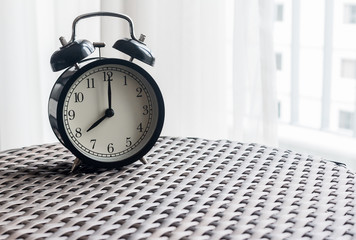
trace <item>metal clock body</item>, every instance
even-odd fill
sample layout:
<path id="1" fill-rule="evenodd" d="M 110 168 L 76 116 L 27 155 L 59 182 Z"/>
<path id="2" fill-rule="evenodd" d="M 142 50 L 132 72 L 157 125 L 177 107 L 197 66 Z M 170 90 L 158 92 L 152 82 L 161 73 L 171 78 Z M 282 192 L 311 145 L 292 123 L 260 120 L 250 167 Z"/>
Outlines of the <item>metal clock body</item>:
<path id="1" fill-rule="evenodd" d="M 144 69 L 133 63 L 120 59 L 98 59 L 78 69 L 72 68 L 68 69 L 59 77 L 52 90 L 49 101 L 49 117 L 51 126 L 58 139 L 75 155 L 86 164 L 108 167 L 115 167 L 129 164 L 141 158 L 150 150 L 157 140 L 162 130 L 164 119 L 164 104 L 162 95 L 155 81 Z"/>
<path id="2" fill-rule="evenodd" d="M 59 37 L 62 47 L 52 54 L 50 62 L 53 71 L 64 71 L 55 83 L 50 95 L 48 109 L 50 124 L 55 134 L 62 144 L 67 148 L 77 157 L 73 165 L 72 171 L 82 162 L 91 165 L 102 167 L 119 167 L 140 160 L 145 163 L 143 157 L 154 145 L 160 135 L 164 120 L 164 101 L 159 88 L 151 75 L 138 65 L 132 62 L 134 58 L 153 67 L 155 59 L 150 51 L 144 43 L 145 35 L 141 34 L 140 39 L 136 38 L 132 21 L 127 15 L 109 12 L 94 12 L 81 15 L 74 19 L 72 26 L 72 35 L 70 41 L 66 41 L 64 37 Z M 100 51 L 106 44 L 102 42 L 93 43 L 84 39 L 76 39 L 76 25 L 80 20 L 96 16 L 121 18 L 129 24 L 131 38 L 118 39 L 114 44 L 113 48 L 130 56 L 130 61 L 114 58 L 103 58 Z M 86 58 L 96 50 L 100 50 L 98 57 Z"/>

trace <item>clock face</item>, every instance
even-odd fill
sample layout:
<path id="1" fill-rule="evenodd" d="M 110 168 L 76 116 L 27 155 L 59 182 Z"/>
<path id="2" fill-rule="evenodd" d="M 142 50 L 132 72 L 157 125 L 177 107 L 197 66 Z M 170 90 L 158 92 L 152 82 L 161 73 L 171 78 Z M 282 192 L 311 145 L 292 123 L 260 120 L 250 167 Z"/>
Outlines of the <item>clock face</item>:
<path id="1" fill-rule="evenodd" d="M 157 139 L 161 130 L 163 122 L 163 100 L 161 94 L 158 89 L 153 80 L 145 71 L 136 65 L 126 61 L 104 61 L 103 59 L 101 64 L 96 63 L 86 68 L 85 72 L 75 79 L 66 92 L 61 113 L 63 126 L 66 136 L 75 150 L 88 159 L 103 163 L 117 163 L 121 161 L 135 161 L 149 150 Z"/>

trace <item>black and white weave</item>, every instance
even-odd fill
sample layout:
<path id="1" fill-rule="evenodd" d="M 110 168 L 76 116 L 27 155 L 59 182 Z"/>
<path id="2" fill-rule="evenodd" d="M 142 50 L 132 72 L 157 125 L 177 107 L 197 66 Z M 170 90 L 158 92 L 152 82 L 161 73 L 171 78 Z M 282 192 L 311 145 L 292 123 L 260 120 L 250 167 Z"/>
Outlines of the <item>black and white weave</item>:
<path id="1" fill-rule="evenodd" d="M 246 144 L 224 140 L 208 140 L 192 138 L 182 138 L 162 137 L 146 157 L 148 164 L 144 165 L 140 161 L 120 169 L 93 169 L 83 166 L 74 172 L 70 173 L 72 163 L 75 157 L 59 144 L 49 144 L 5 151 L 0 153 L 0 239 L 136 239 L 356 239 L 356 183 L 355 174 L 346 168 L 325 160 L 289 151 L 271 148 L 256 144 Z"/>

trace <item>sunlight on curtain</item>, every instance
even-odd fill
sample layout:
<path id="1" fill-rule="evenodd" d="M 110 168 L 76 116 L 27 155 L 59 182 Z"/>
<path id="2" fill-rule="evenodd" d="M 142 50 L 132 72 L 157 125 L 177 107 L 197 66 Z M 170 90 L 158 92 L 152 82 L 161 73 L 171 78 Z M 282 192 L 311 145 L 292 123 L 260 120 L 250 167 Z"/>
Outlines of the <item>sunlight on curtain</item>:
<path id="1" fill-rule="evenodd" d="M 177 136 L 197 136 L 207 138 L 230 138 L 229 133 L 232 127 L 231 110 L 228 103 L 231 98 L 231 60 L 228 53 L 231 48 L 230 38 L 233 26 L 227 22 L 227 18 L 231 13 L 226 5 L 228 1 L 179 1 L 153 1 L 151 5 L 147 3 L 141 8 L 136 8 L 142 2 L 138 1 L 126 2 L 125 11 L 135 19 L 138 31 L 147 34 L 147 43 L 156 54 L 156 66 L 152 69 L 162 90 L 166 103 L 166 121 L 163 134 Z"/>
<path id="2" fill-rule="evenodd" d="M 273 33 L 273 1 L 266 0 L 260 1 L 235 1 L 234 12 L 234 41 L 233 68 L 234 76 L 233 80 L 234 108 L 234 136 L 249 142 L 260 142 L 276 146 L 277 142 L 277 106 L 275 76 L 275 67 L 272 31 Z"/>
<path id="3" fill-rule="evenodd" d="M 167 113 L 163 134 L 177 136 L 195 136 L 207 138 L 225 138 L 242 141 L 260 142 L 272 145 L 277 145 L 277 113 L 276 109 L 273 43 L 272 39 L 273 29 L 273 1 L 267 0 L 262 1 L 254 0 L 245 1 L 218 0 L 199 1 L 179 0 L 165 1 L 161 0 L 147 1 L 132 0 L 119 2 L 123 3 L 117 8 L 108 1 L 104 1 L 104 10 L 116 9 L 124 12 L 133 18 L 135 22 L 137 33 L 145 33 L 147 37 L 147 45 L 154 51 L 156 58 L 156 64 L 154 68 L 145 68 L 153 73 L 162 89 L 166 103 Z"/>
<path id="4" fill-rule="evenodd" d="M 50 91 L 59 73 L 53 73 L 50 68 L 49 61 L 51 54 L 60 47 L 58 36 L 70 37 L 72 20 L 80 14 L 100 10 L 118 12 L 129 15 L 134 20 L 137 36 L 141 33 L 147 34 L 146 43 L 156 56 L 156 65 L 152 67 L 136 62 L 150 72 L 157 81 L 163 93 L 166 107 L 166 117 L 163 134 L 173 136 L 187 136 L 257 142 L 274 145 L 277 139 L 274 94 L 273 58 L 271 16 L 272 1 L 244 0 L 240 1 L 222 0 L 191 1 L 187 0 L 154 0 L 144 1 L 104 0 L 78 1 L 64 0 L 39 0 L 35 1 L 17 0 L 6 0 L 1 2 L 0 17 L 0 30 L 2 34 L 0 45 L 2 56 L 0 64 L 2 73 L 0 95 L 0 148 L 4 149 L 34 144 L 57 141 L 50 128 L 47 116 L 47 102 Z M 105 56 L 129 58 L 110 48 L 117 39 L 129 36 L 125 22 L 103 18 L 101 19 L 89 19 L 78 24 L 78 37 L 95 41 L 105 41 L 108 47 L 103 52 Z"/>

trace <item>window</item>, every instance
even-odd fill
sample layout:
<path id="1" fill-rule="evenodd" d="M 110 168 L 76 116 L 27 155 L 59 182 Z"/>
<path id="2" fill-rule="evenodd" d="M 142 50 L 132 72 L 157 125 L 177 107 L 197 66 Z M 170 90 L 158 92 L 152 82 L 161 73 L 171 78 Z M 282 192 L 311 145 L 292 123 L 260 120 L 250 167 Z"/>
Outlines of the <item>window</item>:
<path id="1" fill-rule="evenodd" d="M 284 8 L 283 4 L 277 4 L 275 7 L 275 20 L 279 22 L 282 22 L 283 20 L 283 12 Z"/>
<path id="2" fill-rule="evenodd" d="M 344 23 L 349 24 L 356 24 L 356 5 L 354 4 L 345 4 L 344 7 Z"/>
<path id="3" fill-rule="evenodd" d="M 343 129 L 352 130 L 353 128 L 353 113 L 348 111 L 340 110 L 339 113 L 339 128 Z"/>
<path id="4" fill-rule="evenodd" d="M 282 55 L 281 53 L 277 53 L 275 54 L 276 64 L 276 69 L 280 71 L 282 70 Z"/>
<path id="5" fill-rule="evenodd" d="M 341 77 L 345 78 L 349 78 L 356 79 L 356 60 L 350 59 L 342 59 L 341 62 Z"/>
<path id="6" fill-rule="evenodd" d="M 327 0 L 311 1 L 278 0 L 274 7 L 275 55 L 277 87 L 279 125 L 279 147 L 290 149 L 344 162 L 349 166 L 356 170 L 356 147 L 356 104 L 356 57 L 355 53 L 356 33 L 356 0 L 331 1 Z"/>

